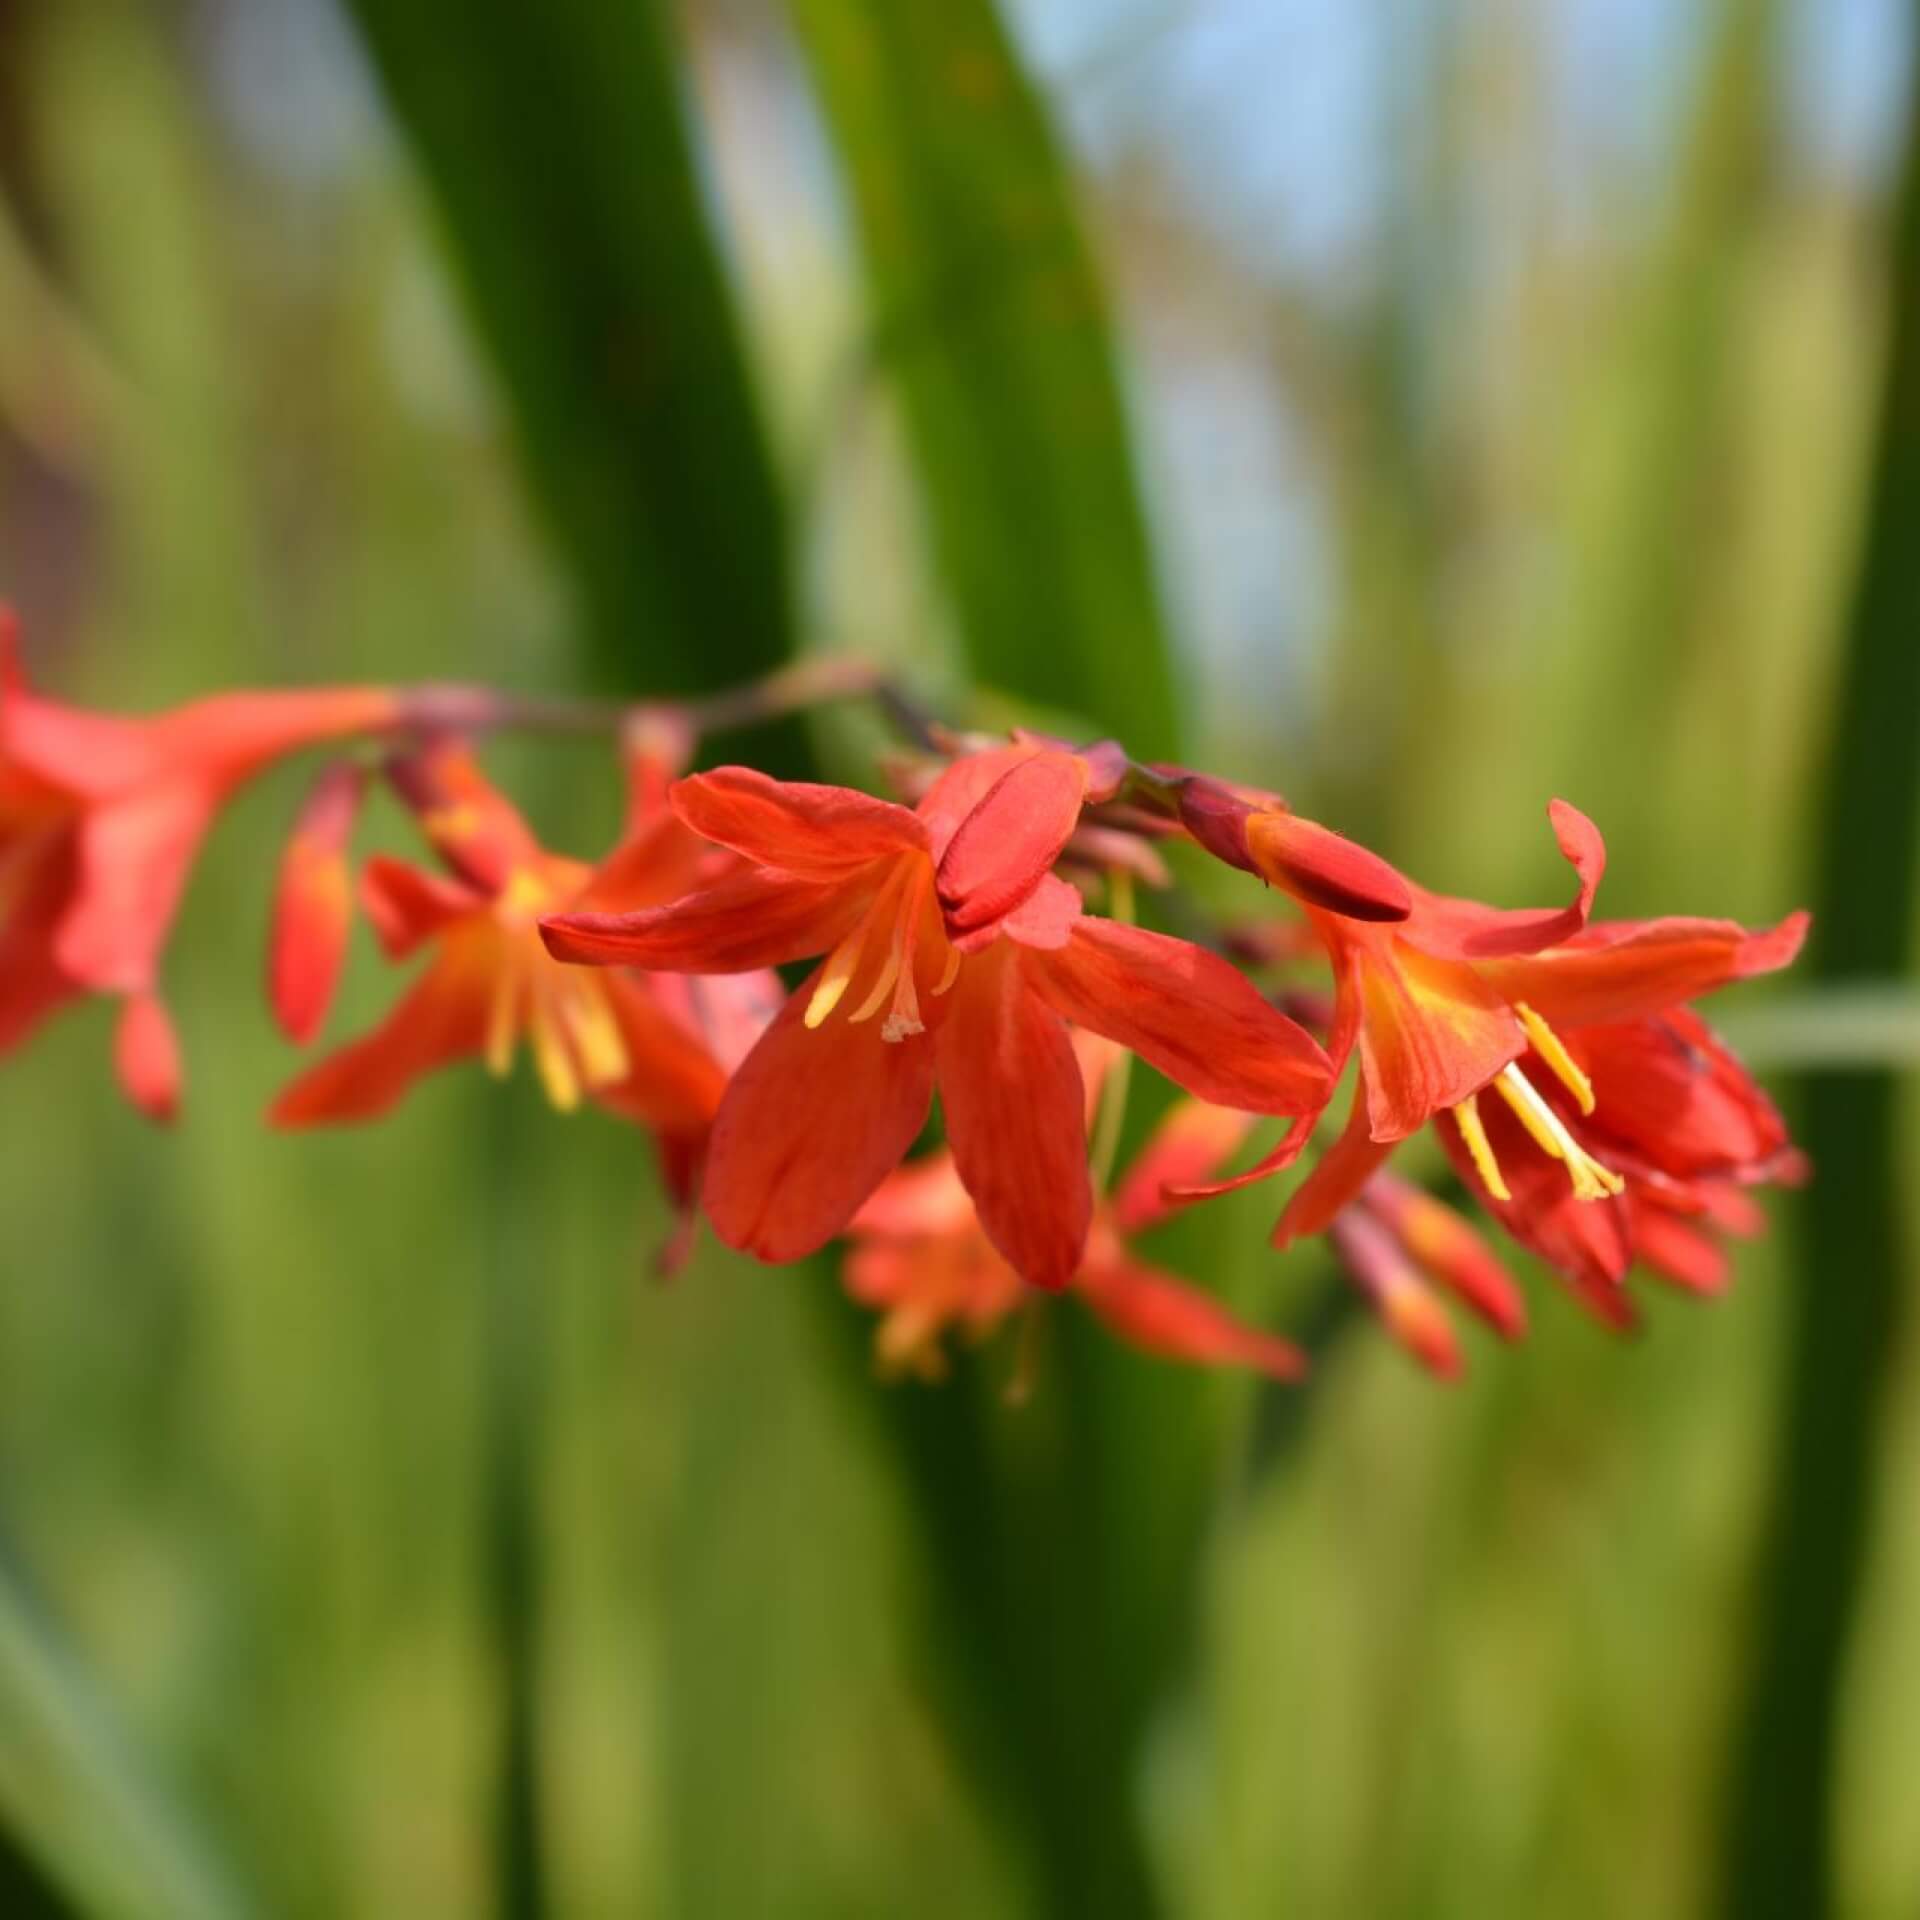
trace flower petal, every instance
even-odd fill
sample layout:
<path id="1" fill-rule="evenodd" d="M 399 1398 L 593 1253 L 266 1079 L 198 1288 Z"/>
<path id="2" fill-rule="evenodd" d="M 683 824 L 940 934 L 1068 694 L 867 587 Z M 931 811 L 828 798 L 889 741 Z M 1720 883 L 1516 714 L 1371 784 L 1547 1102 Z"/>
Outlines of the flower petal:
<path id="1" fill-rule="evenodd" d="M 363 769 L 352 762 L 336 761 L 323 768 L 302 806 L 282 856 L 276 889 L 269 943 L 268 1000 L 284 1033 L 297 1044 L 305 1044 L 317 1034 L 331 1005 L 345 961 L 352 922 L 352 889 L 346 854 L 365 785 Z"/>
<path id="2" fill-rule="evenodd" d="M 914 809 L 928 831 L 930 848 L 936 861 L 941 858 L 964 820 L 1007 773 L 1042 750 L 1035 741 L 1019 741 L 1014 744 L 962 756 L 952 761 L 922 796 Z"/>
<path id="3" fill-rule="evenodd" d="M 1448 1290 L 1507 1339 L 1519 1338 L 1526 1326 L 1525 1302 L 1516 1284 L 1484 1238 L 1453 1207 L 1414 1184 L 1383 1170 L 1373 1175 L 1363 1191 L 1361 1202 L 1395 1234 L 1410 1257 L 1434 1282 Z"/>
<path id="4" fill-rule="evenodd" d="M 1041 750 L 1008 770 L 962 821 L 941 856 L 935 886 L 951 932 L 962 935 L 997 922 L 1031 896 L 1050 871 L 1077 825 L 1088 782 L 1087 765 L 1073 754 Z"/>
<path id="5" fill-rule="evenodd" d="M 1388 863 L 1359 844 L 1287 809 L 1268 809 L 1254 813 L 1245 824 L 1246 843 L 1257 872 L 1301 901 L 1344 918 L 1370 922 L 1405 922 L 1413 908 L 1414 895 L 1407 881 Z"/>
<path id="6" fill-rule="evenodd" d="M 1300 1237 L 1324 1231 L 1361 1190 L 1390 1155 L 1393 1144 L 1379 1142 L 1370 1135 L 1365 1092 L 1358 1089 L 1343 1132 L 1290 1197 L 1273 1231 L 1272 1244 L 1282 1250 Z"/>
<path id="7" fill-rule="evenodd" d="M 1084 918 L 1076 922 L 1071 940 L 1056 953 L 1027 949 L 1021 964 L 1038 990 L 1065 1018 L 1125 1045 L 1192 1094 L 1216 1104 L 1262 1113 L 1298 1113 L 1316 1110 L 1330 1091 L 1331 1075 L 1326 1055 L 1304 1030 L 1273 1009 L 1238 971 L 1211 953 L 1178 939 L 1105 920 Z"/>
<path id="8" fill-rule="evenodd" d="M 851 1230 L 856 1236 L 906 1240 L 941 1237 L 974 1231 L 975 1210 L 950 1153 L 943 1151 L 901 1166 L 888 1175 L 855 1215 Z"/>
<path id="9" fill-rule="evenodd" d="M 0 1053 L 18 1045 L 51 1013 L 84 990 L 56 961 L 54 949 L 55 934 L 70 899 L 77 871 L 77 840 L 71 830 L 59 829 L 0 844 L 0 977 Z"/>
<path id="10" fill-rule="evenodd" d="M 736 851 L 755 863 L 817 880 L 843 878 L 865 864 L 929 847 L 927 829 L 911 810 L 852 789 L 824 784 L 779 781 L 748 767 L 728 766 L 681 780 L 671 789 L 671 803 L 682 821 L 701 837 Z"/>
<path id="11" fill-rule="evenodd" d="M 129 1101 L 146 1117 L 164 1126 L 172 1123 L 178 1115 L 183 1086 L 183 1066 L 177 1035 L 167 1010 L 156 995 L 136 993 L 124 1002 L 115 1035 L 116 1072 Z"/>
<path id="12" fill-rule="evenodd" d="M 493 974 L 481 940 L 450 942 L 374 1031 L 322 1059 L 283 1090 L 269 1111 L 269 1124 L 284 1130 L 378 1118 L 394 1107 L 421 1076 L 455 1061 L 480 1054 L 486 1043 Z"/>
<path id="13" fill-rule="evenodd" d="M 1374 1306 L 1394 1339 L 1439 1378 L 1457 1378 L 1463 1364 L 1457 1336 L 1441 1302 L 1409 1260 L 1396 1239 L 1365 1208 L 1353 1207 L 1343 1210 L 1327 1229 L 1337 1258 Z"/>
<path id="14" fill-rule="evenodd" d="M 602 976 L 570 976 L 577 981 L 590 977 L 602 979 L 629 1066 L 622 1079 L 594 1088 L 594 1100 L 606 1109 L 662 1133 L 703 1134 L 716 1114 L 728 1077 L 699 1035 L 661 1006 L 643 979 L 617 974 Z"/>
<path id="15" fill-rule="evenodd" d="M 1622 1021 L 1663 1010 L 1733 982 L 1787 966 L 1799 952 L 1811 920 L 1804 912 L 1791 914 L 1770 930 L 1750 931 L 1731 921 L 1681 918 L 1602 923 L 1589 927 L 1577 941 L 1531 956 L 1480 963 L 1479 972 L 1508 999 L 1525 1001 L 1556 1028 Z"/>
<path id="16" fill-rule="evenodd" d="M 1170 1187 L 1184 1191 L 1204 1182 L 1241 1147 L 1254 1122 L 1254 1116 L 1189 1098 L 1176 1101 L 1164 1114 L 1115 1191 L 1111 1205 L 1117 1225 L 1128 1235 L 1146 1230 L 1169 1216 L 1173 1209 L 1165 1190 Z"/>
<path id="17" fill-rule="evenodd" d="M 1562 854 L 1574 866 L 1579 886 L 1574 901 L 1562 909 L 1499 910 L 1474 901 L 1418 891 L 1416 909 L 1404 937 L 1434 955 L 1461 960 L 1535 953 L 1575 935 L 1587 924 L 1605 864 L 1604 842 L 1592 821 L 1569 803 L 1556 799 L 1550 803 L 1549 816 Z"/>
<path id="18" fill-rule="evenodd" d="M 1372 1132 L 1377 1141 L 1390 1142 L 1409 1136 L 1435 1114 L 1474 1093 L 1527 1048 L 1526 1033 L 1506 1002 L 1483 982 L 1477 970 L 1461 962 L 1433 957 L 1396 939 L 1382 947 L 1363 950 L 1356 957 L 1360 1002 L 1359 1042 Z"/>
<path id="19" fill-rule="evenodd" d="M 812 1030 L 803 1021 L 820 969 L 788 1001 L 733 1077 L 715 1121 L 703 1194 L 714 1231 L 728 1244 L 770 1262 L 793 1261 L 817 1249 L 841 1231 L 911 1145 L 929 1114 L 934 1076 L 933 1043 L 923 1035 L 889 1043 L 881 1037 L 880 1023 L 833 1019 Z"/>
<path id="20" fill-rule="evenodd" d="M 385 769 L 388 783 L 413 813 L 436 854 L 454 873 L 488 895 L 505 891 L 516 872 L 538 866 L 544 853 L 520 810 L 486 777 L 464 740 L 443 737 L 389 759 Z"/>
<path id="21" fill-rule="evenodd" d="M 361 904 L 386 956 L 402 960 L 424 943 L 441 937 L 463 920 L 490 913 L 490 899 L 465 881 L 437 874 L 386 855 L 375 855 L 366 862 L 360 878 Z"/>
<path id="22" fill-rule="evenodd" d="M 1307 1370 L 1306 1356 L 1293 1344 L 1241 1321 L 1204 1292 L 1152 1267 L 1125 1259 L 1088 1268 L 1077 1289 L 1108 1327 L 1126 1342 L 1152 1354 L 1200 1364 L 1246 1366 L 1283 1382 L 1301 1378 Z"/>
<path id="23" fill-rule="evenodd" d="M 1631 1311 L 1616 1314 L 1604 1305 L 1609 1296 L 1618 1296 L 1632 1258 L 1629 1205 L 1625 1197 L 1577 1200 L 1562 1165 L 1539 1151 L 1503 1101 L 1483 1102 L 1480 1117 L 1511 1198 L 1497 1201 L 1488 1191 L 1456 1125 L 1446 1120 L 1436 1129 L 1448 1157 L 1476 1200 L 1511 1237 L 1567 1277 L 1588 1306 L 1618 1326 L 1630 1323 Z"/>
<path id="24" fill-rule="evenodd" d="M 839 879 L 799 878 L 785 871 L 754 866 L 671 903 L 628 913 L 569 913 L 542 918 L 539 928 L 549 950 L 560 961 L 699 973 L 735 973 L 752 971 L 829 951 L 852 927 L 870 905 L 871 889 Z"/>
<path id="25" fill-rule="evenodd" d="M 1656 1018 L 1577 1029 L 1572 1035 L 1571 1052 L 1588 1076 L 1596 1102 L 1591 1128 L 1606 1139 L 1624 1142 L 1638 1156 L 1678 1179 L 1731 1173 L 1769 1161 L 1790 1143 L 1784 1120 L 1741 1063 L 1690 1009 L 1679 1008 Z"/>
<path id="26" fill-rule="evenodd" d="M 131 798 L 92 810 L 80 826 L 80 881 L 55 943 L 59 963 L 84 984 L 102 991 L 137 994 L 149 990 L 191 866 L 214 812 L 214 797 L 200 783 L 181 781 L 142 790 Z"/>
<path id="27" fill-rule="evenodd" d="M 1075 887 L 1053 875 L 1043 875 L 1036 889 L 1001 921 L 953 942 L 964 951 L 976 950 L 1002 933 L 1021 946 L 1054 951 L 1066 947 L 1084 910 L 1083 899 Z"/>
<path id="28" fill-rule="evenodd" d="M 1710 1296 L 1724 1292 L 1731 1276 L 1731 1264 L 1726 1251 L 1715 1239 L 1672 1212 L 1655 1204 L 1638 1202 L 1632 1211 L 1632 1238 L 1635 1258 L 1664 1278 L 1688 1292 Z"/>
<path id="29" fill-rule="evenodd" d="M 949 1141 L 960 1178 L 972 1197 L 981 1226 L 1003 1257 L 1031 1284 L 1055 1290 L 1065 1286 L 1081 1263 L 1092 1209 L 1081 1071 L 1065 1024 L 1026 984 L 1023 956 L 1002 947 L 964 965 L 935 1038 L 937 1070 Z"/>

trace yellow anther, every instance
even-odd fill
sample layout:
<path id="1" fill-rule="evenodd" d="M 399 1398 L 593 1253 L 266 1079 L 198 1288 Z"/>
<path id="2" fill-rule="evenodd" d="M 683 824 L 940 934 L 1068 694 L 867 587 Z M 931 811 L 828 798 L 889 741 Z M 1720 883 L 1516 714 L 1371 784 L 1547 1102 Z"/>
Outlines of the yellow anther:
<path id="1" fill-rule="evenodd" d="M 1592 1115 L 1596 1103 L 1591 1081 L 1570 1055 L 1564 1043 L 1544 1018 L 1524 1002 L 1518 1002 L 1514 1009 L 1530 1039 L 1534 1050 L 1576 1100 L 1583 1115 Z"/>
<path id="2" fill-rule="evenodd" d="M 1453 1107 L 1453 1116 L 1483 1184 L 1493 1199 L 1505 1202 L 1511 1198 L 1479 1113 L 1476 1096 L 1470 1096 Z"/>
<path id="3" fill-rule="evenodd" d="M 1589 1201 L 1624 1192 L 1625 1180 L 1592 1156 L 1573 1136 L 1559 1116 L 1517 1068 L 1510 1063 L 1493 1084 L 1541 1149 L 1565 1165 L 1577 1200 Z"/>

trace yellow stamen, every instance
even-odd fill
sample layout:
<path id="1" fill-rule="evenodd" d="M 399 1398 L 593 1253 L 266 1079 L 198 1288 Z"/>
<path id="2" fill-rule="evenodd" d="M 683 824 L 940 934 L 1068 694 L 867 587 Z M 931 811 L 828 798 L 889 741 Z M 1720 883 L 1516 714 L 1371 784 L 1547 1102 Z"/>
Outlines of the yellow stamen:
<path id="1" fill-rule="evenodd" d="M 863 956 L 866 924 L 864 918 L 840 943 L 830 955 L 820 980 L 809 1001 L 804 1016 L 804 1025 L 810 1030 L 819 1028 L 832 1013 L 844 995 Z"/>
<path id="2" fill-rule="evenodd" d="M 1583 1115 L 1591 1115 L 1595 1110 L 1596 1100 L 1590 1079 L 1572 1058 L 1564 1043 L 1542 1016 L 1524 1002 L 1517 1002 L 1514 1009 L 1530 1039 L 1534 1050 L 1576 1100 Z"/>
<path id="3" fill-rule="evenodd" d="M 870 1020 L 886 1002 L 901 974 L 906 941 L 904 923 L 896 922 L 887 955 L 872 988 L 866 997 L 848 1017 L 851 1025 Z"/>
<path id="4" fill-rule="evenodd" d="M 946 961 L 940 977 L 931 990 L 933 998 L 941 997 L 950 990 L 957 978 L 963 956 L 957 947 L 949 946 Z"/>
<path id="5" fill-rule="evenodd" d="M 521 1002 L 525 981 L 527 956 L 521 942 L 509 941 L 495 980 L 489 1008 L 485 1047 L 485 1060 L 488 1071 L 496 1078 L 504 1078 L 510 1072 L 521 1018 Z"/>
<path id="6" fill-rule="evenodd" d="M 1517 1068 L 1509 1064 L 1493 1084 L 1542 1150 L 1566 1166 L 1576 1198 L 1587 1202 L 1624 1191 L 1625 1181 L 1587 1152 L 1573 1136 L 1559 1116 Z"/>
<path id="7" fill-rule="evenodd" d="M 582 968 L 557 968 L 556 997 L 559 1016 L 586 1083 L 591 1088 L 607 1087 L 623 1080 L 631 1069 L 626 1046 L 602 980 Z"/>
<path id="8" fill-rule="evenodd" d="M 1452 1108 L 1456 1123 L 1482 1181 L 1491 1197 L 1502 1202 L 1510 1201 L 1511 1197 L 1493 1151 L 1478 1110 L 1477 1096 L 1470 1096 Z"/>
<path id="9" fill-rule="evenodd" d="M 532 982 L 529 1028 L 535 1063 L 548 1098 L 555 1108 L 566 1113 L 577 1108 L 580 1098 L 580 1081 L 563 1032 L 563 1017 L 555 1007 L 550 984 L 537 976 Z"/>

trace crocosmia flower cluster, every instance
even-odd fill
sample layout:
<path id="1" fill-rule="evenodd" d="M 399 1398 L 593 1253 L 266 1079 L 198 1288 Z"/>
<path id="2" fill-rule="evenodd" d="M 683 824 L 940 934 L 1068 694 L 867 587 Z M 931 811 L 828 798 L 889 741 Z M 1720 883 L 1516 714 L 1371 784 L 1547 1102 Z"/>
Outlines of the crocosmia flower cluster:
<path id="1" fill-rule="evenodd" d="M 1240 1320 L 1195 1276 L 1169 1272 L 1144 1243 L 1174 1211 L 1313 1162 L 1281 1204 L 1273 1245 L 1321 1237 L 1394 1338 L 1439 1375 L 1461 1367 L 1455 1305 L 1511 1338 L 1525 1326 L 1524 1295 L 1488 1233 L 1389 1160 L 1430 1128 L 1465 1194 L 1502 1235 L 1543 1260 L 1604 1323 L 1631 1326 L 1636 1267 L 1705 1294 L 1727 1281 L 1726 1238 L 1761 1226 L 1754 1190 L 1805 1173 L 1777 1110 L 1692 1004 L 1708 992 L 1792 961 L 1806 916 L 1757 932 L 1720 919 L 1596 920 L 1605 851 L 1597 827 L 1561 800 L 1548 818 L 1574 878 L 1565 904 L 1516 911 L 1434 893 L 1280 799 L 1185 767 L 1137 764 L 1118 743 L 956 735 L 922 724 L 893 798 L 726 765 L 695 773 L 700 705 L 566 712 L 564 729 L 616 739 L 630 778 L 625 830 L 598 862 L 548 850 L 482 769 L 477 748 L 492 731 L 551 723 L 555 710 L 466 687 L 223 694 L 144 720 L 57 704 L 26 686 L 8 618 L 0 640 L 0 1050 L 83 995 L 119 1000 L 118 1074 L 136 1106 L 166 1120 L 182 1103 L 181 1052 L 158 989 L 159 960 L 196 851 L 225 804 L 253 775 L 296 752 L 326 754 L 293 821 L 274 893 L 266 966 L 270 1007 L 290 1040 L 311 1045 L 326 1026 L 357 911 L 412 980 L 374 1030 L 325 1052 L 272 1101 L 270 1122 L 286 1130 L 375 1120 L 426 1074 L 470 1059 L 504 1075 L 524 1047 L 554 1108 L 594 1107 L 647 1133 L 678 1217 L 670 1264 L 704 1221 L 723 1243 L 768 1262 L 793 1263 L 845 1239 L 844 1284 L 879 1315 L 876 1348 L 885 1371 L 938 1376 L 949 1337 L 980 1338 L 1039 1298 L 1068 1294 L 1126 1343 L 1169 1357 L 1297 1377 L 1306 1360 L 1279 1332 Z M 1173 845 L 1245 875 L 1246 912 L 1217 924 L 1183 901 L 1180 938 L 1135 922 L 1134 885 L 1168 889 Z M 1179 1090 L 1130 1166 L 1107 1178 L 1133 1057 Z M 361 802 L 377 782 L 397 800 L 428 858 L 353 857 Z M 794 674 L 721 704 L 730 723 L 881 685 L 838 672 L 811 688 Z M 1244 1166 L 1257 1127 L 1279 1120 L 1277 1141 Z M 1350 1073 L 1345 1118 L 1319 1125 Z"/>

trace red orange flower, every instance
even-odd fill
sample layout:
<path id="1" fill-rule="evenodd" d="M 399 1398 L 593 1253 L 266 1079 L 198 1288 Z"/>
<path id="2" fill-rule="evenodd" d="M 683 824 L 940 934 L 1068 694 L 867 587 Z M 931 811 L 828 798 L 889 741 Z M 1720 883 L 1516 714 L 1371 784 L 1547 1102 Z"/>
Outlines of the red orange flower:
<path id="1" fill-rule="evenodd" d="M 1604 863 L 1603 840 L 1588 818 L 1561 800 L 1549 808 L 1556 836 L 1579 881 L 1574 901 L 1562 908 L 1510 911 L 1433 893 L 1402 877 L 1374 855 L 1285 809 L 1196 778 L 1182 795 L 1183 816 L 1203 843 L 1295 895 L 1334 967 L 1335 997 L 1330 1051 L 1337 1066 L 1358 1049 L 1361 1079 L 1348 1127 L 1290 1201 L 1276 1234 L 1280 1242 L 1327 1227 L 1399 1141 L 1443 1112 L 1478 1165 L 1492 1165 L 1480 1095 L 1490 1090 L 1577 1200 L 1620 1192 L 1623 1177 L 1587 1151 L 1538 1084 L 1542 1071 L 1589 1107 L 1592 1095 L 1568 1050 L 1561 1028 L 1661 1012 L 1703 992 L 1787 964 L 1805 937 L 1804 914 L 1757 933 L 1725 921 L 1674 918 L 1587 926 Z M 1265 1176 L 1288 1163 L 1306 1142 L 1300 1127 L 1258 1167 L 1226 1186 Z"/>
<path id="2" fill-rule="evenodd" d="M 938 1378 L 944 1370 L 941 1340 L 950 1329 L 978 1341 L 999 1326 L 1027 1296 L 1027 1285 L 987 1238 L 951 1153 L 944 1150 L 890 1173 L 854 1217 L 844 1272 L 849 1294 L 884 1315 L 875 1340 L 882 1370 Z M 1209 1296 L 1135 1254 L 1128 1240 L 1165 1217 L 1164 1185 L 1175 1177 L 1199 1177 L 1219 1164 L 1242 1140 L 1250 1117 L 1187 1099 L 1174 1104 L 1111 1200 L 1102 1200 L 1093 1213 L 1084 1262 L 1069 1286 L 1119 1338 L 1152 1354 L 1196 1363 L 1249 1366 L 1281 1380 L 1298 1378 L 1306 1364 L 1297 1347 L 1240 1321 Z M 1089 1048 L 1083 1034 L 1076 1049 L 1091 1092 L 1098 1082 L 1100 1042 Z"/>
<path id="3" fill-rule="evenodd" d="M 219 695 L 143 719 L 91 712 L 46 699 L 28 689 L 15 656 L 17 622 L 0 608 L 0 1052 L 20 1043 L 56 1008 L 86 994 L 110 994 L 123 1002 L 115 1053 L 122 1083 L 135 1105 L 156 1118 L 170 1118 L 180 1099 L 178 1044 L 158 992 L 159 959 L 199 846 L 221 808 L 239 786 L 274 761 L 305 746 L 391 727 L 397 712 L 392 694 L 365 687 Z"/>
<path id="4" fill-rule="evenodd" d="M 444 739 L 392 761 L 388 772 L 448 872 L 438 874 L 386 856 L 369 860 L 362 876 L 362 903 L 387 954 L 397 959 L 431 946 L 429 964 L 378 1028 L 317 1063 L 282 1093 L 270 1112 L 275 1126 L 294 1128 L 371 1119 L 391 1109 L 423 1074 L 464 1058 L 483 1058 L 497 1075 L 508 1071 L 522 1036 L 529 1040 L 542 1086 L 555 1107 L 571 1111 L 585 1096 L 657 1134 L 668 1185 L 683 1205 L 691 1198 L 701 1152 L 730 1069 L 763 1028 L 779 995 L 778 981 L 763 973 L 724 982 L 651 981 L 624 970 L 596 975 L 551 960 L 537 932 L 540 915 L 587 897 L 641 902 L 678 893 L 713 863 L 709 851 L 662 808 L 638 805 L 623 843 L 600 869 L 543 849 L 520 814 L 485 778 L 462 744 Z"/>
<path id="5" fill-rule="evenodd" d="M 1565 1045 L 1572 1076 L 1540 1078 L 1557 1125 L 1618 1176 L 1618 1189 L 1582 1204 L 1546 1161 L 1527 1151 L 1527 1134 L 1511 1114 L 1490 1114 L 1485 1158 L 1443 1129 L 1442 1139 L 1467 1185 L 1510 1234 L 1568 1277 L 1582 1300 L 1613 1325 L 1631 1324 L 1634 1311 L 1620 1284 L 1636 1262 L 1694 1292 L 1718 1292 L 1728 1275 L 1721 1235 L 1755 1231 L 1759 1217 L 1748 1190 L 1768 1182 L 1798 1180 L 1805 1170 L 1779 1114 L 1741 1063 L 1691 1008 L 1675 1007 L 1653 1015 L 1568 1029 Z"/>
<path id="6" fill-rule="evenodd" d="M 778 782 L 745 768 L 726 768 L 679 782 L 671 802 L 688 827 L 754 864 L 679 901 L 633 914 L 561 914 L 544 923 L 550 949 L 563 959 L 712 974 L 827 956 L 739 1068 L 717 1117 L 703 1197 L 719 1237 L 770 1262 L 798 1259 L 839 1233 L 919 1134 L 938 1083 L 956 1168 L 995 1247 L 1026 1280 L 1057 1289 L 1078 1270 L 1092 1214 L 1080 1077 L 1066 1031 L 1068 1020 L 1127 1046 L 1197 1095 L 1231 1107 L 1296 1115 L 1319 1107 L 1330 1083 L 1324 1053 L 1223 961 L 1181 940 L 1082 915 L 1079 896 L 1051 873 L 1097 776 L 1082 756 L 1025 744 L 957 761 L 912 810 L 842 788 Z"/>

